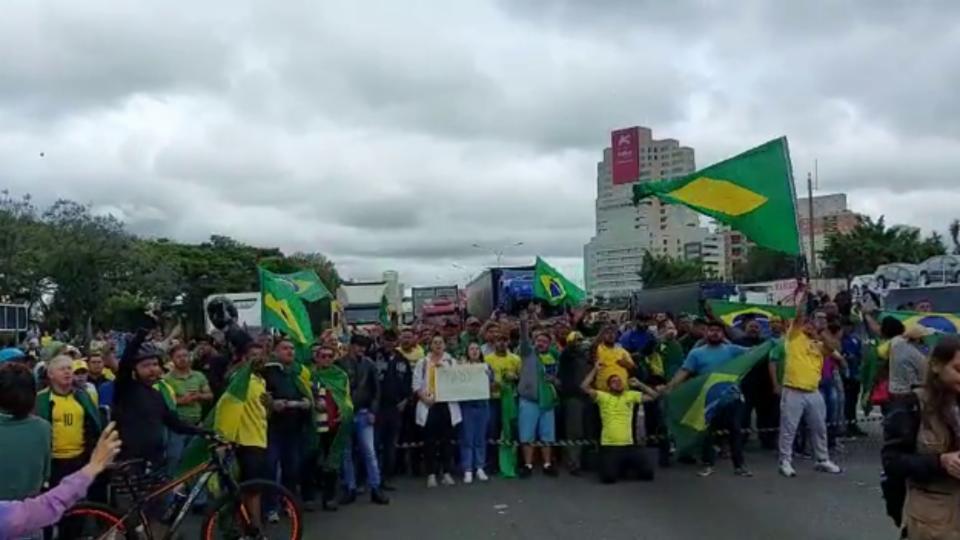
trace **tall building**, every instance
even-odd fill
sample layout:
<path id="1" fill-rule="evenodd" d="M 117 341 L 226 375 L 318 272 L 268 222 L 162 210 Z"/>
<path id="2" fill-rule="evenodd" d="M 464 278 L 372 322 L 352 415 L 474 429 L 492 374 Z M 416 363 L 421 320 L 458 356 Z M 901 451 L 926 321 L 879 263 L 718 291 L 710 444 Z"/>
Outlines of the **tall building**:
<path id="1" fill-rule="evenodd" d="M 813 220 L 810 219 L 810 199 L 806 198 L 797 199 L 797 218 L 799 227 L 801 243 L 805 258 L 810 261 L 810 232 L 812 223 L 814 239 L 814 250 L 816 254 L 816 274 L 820 273 L 824 267 L 820 252 L 825 247 L 827 236 L 837 233 L 844 234 L 852 231 L 858 223 L 860 215 L 848 209 L 846 194 L 841 194 L 813 196 Z"/>
<path id="2" fill-rule="evenodd" d="M 654 140 L 650 128 L 640 127 L 635 129 L 639 154 L 639 171 L 636 178 L 628 182 L 614 183 L 613 166 L 614 153 L 610 147 L 603 149 L 603 160 L 597 163 L 596 227 L 594 236 L 584 247 L 584 276 L 587 290 L 592 296 L 621 297 L 642 287 L 640 273 L 644 251 L 683 259 L 687 243 L 701 240 L 706 231 L 699 226 L 699 215 L 686 207 L 662 203 L 657 199 L 645 199 L 635 206 L 632 199 L 634 183 L 671 178 L 695 172 L 694 149 L 680 145 L 676 139 Z"/>

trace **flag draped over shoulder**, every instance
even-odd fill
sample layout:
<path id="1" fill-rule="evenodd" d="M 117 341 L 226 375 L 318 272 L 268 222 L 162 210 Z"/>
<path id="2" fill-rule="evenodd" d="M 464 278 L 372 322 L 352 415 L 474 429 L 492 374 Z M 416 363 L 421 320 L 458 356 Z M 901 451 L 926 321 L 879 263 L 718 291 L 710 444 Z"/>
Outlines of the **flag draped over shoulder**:
<path id="1" fill-rule="evenodd" d="M 732 227 L 760 246 L 793 255 L 800 255 L 799 235 L 796 218 L 796 208 L 791 166 L 786 138 L 781 137 L 686 176 L 668 180 L 634 184 L 634 204 L 651 195 L 669 203 L 682 204 Z"/>
<path id="2" fill-rule="evenodd" d="M 501 386 L 501 410 L 502 414 L 500 442 L 498 449 L 499 466 L 501 476 L 505 478 L 517 478 L 517 449 L 513 444 L 514 438 L 512 425 L 518 416 L 517 405 L 517 393 L 515 384 L 504 382 Z"/>
<path id="3" fill-rule="evenodd" d="M 244 405 L 247 399 L 251 379 L 253 372 L 248 362 L 239 366 L 230 377 L 227 387 L 212 409 L 204 420 L 203 427 L 214 430 L 227 441 L 238 441 Z M 185 451 L 181 460 L 179 471 L 183 472 L 209 459 L 210 455 L 207 441 L 199 437 L 194 439 Z"/>
<path id="4" fill-rule="evenodd" d="M 303 271 L 292 274 L 276 274 L 259 267 L 262 301 L 262 325 L 266 328 L 273 328 L 285 334 L 298 345 L 310 345 L 314 340 L 310 319 L 303 301 L 312 298 L 317 299 L 322 298 L 322 291 L 329 295 L 313 271 Z M 308 279 L 311 275 L 315 282 Z"/>
<path id="5" fill-rule="evenodd" d="M 743 354 L 722 364 L 712 371 L 697 376 L 680 385 L 667 396 L 666 401 L 667 408 L 666 415 L 670 432 L 676 439 L 678 452 L 684 453 L 694 448 L 700 443 L 721 400 L 732 386 L 739 384 L 740 380 L 759 362 L 766 358 L 774 344 L 769 341 L 751 349 Z"/>
<path id="6" fill-rule="evenodd" d="M 534 297 L 544 301 L 553 306 L 576 306 L 584 302 L 586 296 L 585 291 L 569 280 L 559 272 L 548 264 L 542 259 L 538 257 L 536 261 L 534 276 Z"/>
<path id="7" fill-rule="evenodd" d="M 351 439 L 354 411 L 354 407 L 350 395 L 348 375 L 345 371 L 337 366 L 333 365 L 327 368 L 319 368 L 314 370 L 312 376 L 313 382 L 321 385 L 331 394 L 338 409 L 339 419 L 338 430 L 324 459 L 324 464 L 326 468 L 339 471 L 344 450 Z"/>

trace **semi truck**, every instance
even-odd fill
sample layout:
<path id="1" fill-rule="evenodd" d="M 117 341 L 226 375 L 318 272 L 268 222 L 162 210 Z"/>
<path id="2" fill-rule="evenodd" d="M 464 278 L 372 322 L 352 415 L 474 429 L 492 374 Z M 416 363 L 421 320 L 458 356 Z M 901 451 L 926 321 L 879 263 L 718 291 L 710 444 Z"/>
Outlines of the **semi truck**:
<path id="1" fill-rule="evenodd" d="M 412 306 L 414 319 L 422 319 L 426 316 L 455 316 L 459 310 L 460 298 L 460 288 L 456 285 L 448 285 L 448 286 L 414 287 L 411 291 Z"/>
<path id="2" fill-rule="evenodd" d="M 696 282 L 685 284 L 645 289 L 633 292 L 631 310 L 634 315 L 641 313 L 670 312 L 676 314 L 682 313 L 699 314 L 701 301 L 711 299 L 726 300 L 738 294 L 737 286 L 733 284 L 720 282 Z"/>
<path id="3" fill-rule="evenodd" d="M 512 314 L 528 304 L 533 298 L 534 266 L 521 266 L 519 267 L 496 267 L 487 269 L 465 286 L 466 305 L 468 314 L 485 320 L 496 310 Z"/>

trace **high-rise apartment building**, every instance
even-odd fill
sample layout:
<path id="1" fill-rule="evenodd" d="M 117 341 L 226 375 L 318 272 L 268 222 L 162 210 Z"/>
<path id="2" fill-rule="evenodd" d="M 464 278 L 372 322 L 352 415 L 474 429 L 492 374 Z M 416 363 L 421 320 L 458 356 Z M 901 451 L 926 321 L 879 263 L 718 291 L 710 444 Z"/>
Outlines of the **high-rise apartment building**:
<path id="1" fill-rule="evenodd" d="M 597 163 L 596 229 L 594 237 L 584 247 L 584 276 L 587 290 L 592 296 L 621 297 L 642 287 L 640 273 L 644 251 L 683 259 L 686 244 L 701 240 L 706 233 L 699 223 L 698 214 L 686 207 L 667 204 L 653 198 L 643 200 L 636 207 L 633 203 L 633 185 L 638 182 L 666 179 L 695 172 L 694 149 L 680 145 L 676 139 L 654 140 L 650 128 L 640 127 L 635 129 L 639 154 L 639 171 L 635 180 L 615 184 L 612 173 L 614 153 L 610 147 L 603 149 L 603 160 Z"/>
<path id="2" fill-rule="evenodd" d="M 809 263 L 810 257 L 810 232 L 812 226 L 814 239 L 814 250 L 816 254 L 816 272 L 818 276 L 824 267 L 820 253 L 826 244 L 826 238 L 831 234 L 839 233 L 843 234 L 851 232 L 859 222 L 859 214 L 848 209 L 846 194 L 841 193 L 813 197 L 813 220 L 810 219 L 810 199 L 806 198 L 797 199 L 797 217 L 803 254 Z"/>

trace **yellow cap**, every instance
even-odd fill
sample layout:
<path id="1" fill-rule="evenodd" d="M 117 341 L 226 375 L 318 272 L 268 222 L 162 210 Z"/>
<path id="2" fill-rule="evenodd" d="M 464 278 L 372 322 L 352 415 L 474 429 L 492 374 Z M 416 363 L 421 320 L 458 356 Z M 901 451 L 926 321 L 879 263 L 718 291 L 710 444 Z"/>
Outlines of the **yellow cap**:
<path id="1" fill-rule="evenodd" d="M 582 334 L 576 331 L 572 331 L 567 335 L 566 340 L 567 343 L 572 343 L 583 338 Z"/>
<path id="2" fill-rule="evenodd" d="M 72 364 L 72 370 L 75 372 L 80 370 L 84 370 L 89 371 L 87 362 L 83 359 L 75 359 Z"/>

